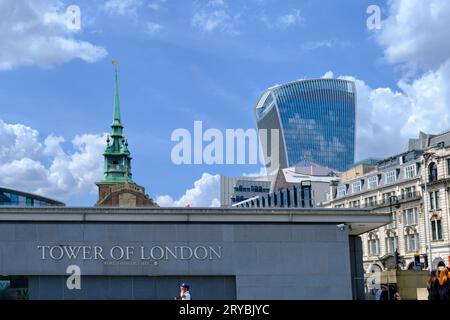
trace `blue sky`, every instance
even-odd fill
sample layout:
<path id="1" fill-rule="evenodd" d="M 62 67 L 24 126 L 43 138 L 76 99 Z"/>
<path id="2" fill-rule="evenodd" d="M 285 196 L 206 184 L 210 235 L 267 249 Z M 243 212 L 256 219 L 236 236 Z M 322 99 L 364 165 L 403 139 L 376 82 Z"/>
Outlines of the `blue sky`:
<path id="1" fill-rule="evenodd" d="M 97 199 L 91 184 L 96 177 L 75 171 L 80 170 L 98 172 L 98 165 L 93 168 L 102 134 L 110 130 L 113 100 L 113 71 L 111 59 L 118 60 L 122 117 L 133 158 L 134 181 L 144 186 L 151 197 L 168 196 L 160 199 L 171 206 L 189 201 L 199 205 L 209 205 L 218 195 L 216 174 L 235 175 L 258 172 L 258 165 L 174 165 L 169 156 L 174 143 L 170 141 L 171 132 L 177 128 L 192 129 L 194 120 L 202 120 L 205 128 L 255 128 L 252 108 L 259 94 L 272 85 L 302 78 L 318 78 L 330 70 L 335 77 L 345 76 L 357 81 L 361 92 L 358 113 L 360 139 L 356 157 L 383 156 L 402 151 L 407 138 L 418 134 L 418 130 L 440 131 L 450 127 L 447 113 L 437 124 L 433 117 L 441 110 L 448 110 L 448 105 L 441 99 L 449 92 L 438 91 L 439 99 L 423 95 L 424 87 L 447 83 L 447 61 L 450 49 L 444 46 L 442 55 L 436 56 L 433 50 L 423 51 L 423 43 L 412 44 L 408 40 L 435 28 L 440 30 L 449 7 L 442 6 L 436 19 L 431 22 L 422 11 L 427 4 L 401 1 L 267 0 L 230 1 L 222 0 L 186 1 L 182 0 L 36 1 L 20 1 L 0 0 L 0 9 L 17 9 L 21 12 L 31 12 L 29 16 L 17 14 L 12 22 L 18 24 L 32 20 L 38 25 L 28 33 L 17 33 L 16 37 L 9 39 L 5 29 L 0 49 L 9 50 L 8 45 L 15 43 L 11 53 L 0 54 L 0 118 L 4 127 L 0 141 L 0 172 L 7 172 L 0 184 L 48 194 L 62 199 L 71 205 L 92 205 Z M 51 13 L 58 18 L 64 17 L 65 8 L 73 3 L 81 8 L 81 30 L 75 33 L 55 29 L 63 27 L 60 20 L 50 27 L 40 15 Z M 378 31 L 366 29 L 367 7 L 372 4 L 379 5 L 382 11 L 383 29 Z M 402 20 L 394 20 L 395 14 L 418 18 L 405 29 Z M 447 31 L 440 31 L 428 44 L 437 47 Z M 423 106 L 430 101 L 436 104 L 434 112 L 423 114 Z M 412 47 L 405 52 L 396 47 L 400 39 Z M 68 44 L 52 46 L 55 39 L 66 39 Z M 36 151 L 25 140 L 41 144 Z M 393 112 L 380 117 L 385 107 Z M 78 145 L 71 140 L 77 136 L 82 140 Z M 70 181 L 78 182 L 76 188 L 70 187 Z M 21 170 L 19 175 L 12 176 L 13 170 Z M 73 165 L 78 161 L 87 163 L 81 166 Z"/>

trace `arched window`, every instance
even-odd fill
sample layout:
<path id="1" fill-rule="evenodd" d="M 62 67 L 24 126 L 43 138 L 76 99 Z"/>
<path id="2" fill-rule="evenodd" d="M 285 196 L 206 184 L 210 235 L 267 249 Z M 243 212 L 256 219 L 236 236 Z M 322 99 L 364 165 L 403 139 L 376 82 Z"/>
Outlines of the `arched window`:
<path id="1" fill-rule="evenodd" d="M 435 215 L 431 218 L 432 237 L 432 239 L 433 241 L 442 240 L 442 227 L 441 218 Z"/>
<path id="2" fill-rule="evenodd" d="M 407 227 L 405 230 L 405 237 L 406 251 L 412 253 L 410 252 L 415 252 L 419 250 L 419 235 L 416 229 L 412 227 Z"/>
<path id="3" fill-rule="evenodd" d="M 432 162 L 429 166 L 429 182 L 432 182 L 437 181 L 438 177 L 438 171 L 436 163 Z"/>
<path id="4" fill-rule="evenodd" d="M 379 241 L 378 237 L 375 233 L 371 232 L 368 236 L 368 240 L 369 256 L 378 256 L 379 254 L 379 250 L 380 246 L 379 245 Z"/>
<path id="5" fill-rule="evenodd" d="M 446 267 L 446 265 L 443 259 L 439 257 L 438 257 L 434 259 L 432 263 L 432 268 L 435 269 L 439 269 L 439 267 Z"/>
<path id="6" fill-rule="evenodd" d="M 385 245 L 386 247 L 386 252 L 393 254 L 394 254 L 397 248 L 398 244 L 398 238 L 396 234 L 396 233 L 391 230 L 388 230 L 386 233 Z"/>

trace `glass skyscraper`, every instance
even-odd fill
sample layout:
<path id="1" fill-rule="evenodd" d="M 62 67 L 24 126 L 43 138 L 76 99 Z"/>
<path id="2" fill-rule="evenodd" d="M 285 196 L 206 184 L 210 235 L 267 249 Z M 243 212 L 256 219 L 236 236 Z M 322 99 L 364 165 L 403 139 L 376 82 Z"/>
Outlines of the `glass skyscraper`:
<path id="1" fill-rule="evenodd" d="M 279 141 L 279 166 L 283 168 L 312 163 L 340 171 L 343 171 L 354 162 L 355 126 L 356 118 L 356 94 L 354 82 L 338 79 L 313 79 L 311 80 L 299 80 L 289 83 L 272 87 L 263 92 L 254 108 L 258 129 L 279 129 L 280 136 Z M 264 150 L 266 155 L 271 155 L 270 142 Z"/>

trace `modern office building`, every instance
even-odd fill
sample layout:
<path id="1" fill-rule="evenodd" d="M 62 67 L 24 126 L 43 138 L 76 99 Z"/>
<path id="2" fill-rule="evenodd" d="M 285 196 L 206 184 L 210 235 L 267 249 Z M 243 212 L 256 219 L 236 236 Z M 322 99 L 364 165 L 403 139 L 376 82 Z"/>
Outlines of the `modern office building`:
<path id="1" fill-rule="evenodd" d="M 264 129 L 268 130 L 279 129 L 278 151 L 279 155 L 279 168 L 284 168 L 313 163 L 340 171 L 346 170 L 354 161 L 355 130 L 356 114 L 356 92 L 354 82 L 338 79 L 314 79 L 312 80 L 300 80 L 272 87 L 263 92 L 254 107 L 254 111 L 258 130 Z M 268 156 L 272 155 L 271 143 L 267 143 L 264 152 Z M 266 156 L 266 166 L 270 161 Z M 273 169 L 277 169 L 271 164 Z"/>
<path id="2" fill-rule="evenodd" d="M 338 183 L 339 179 L 338 172 L 327 168 L 315 165 L 280 169 L 272 184 L 270 193 L 256 194 L 252 197 L 243 200 L 233 205 L 234 207 L 249 208 L 311 208 L 316 207 L 318 203 L 325 201 L 330 188 L 330 183 Z"/>
<path id="3" fill-rule="evenodd" d="M 230 207 L 235 204 L 240 202 L 254 197 L 259 195 L 266 194 L 270 192 L 270 187 L 271 183 L 266 176 L 248 177 L 236 177 L 222 176 L 221 174 L 220 181 L 220 195 L 221 207 Z"/>
<path id="4" fill-rule="evenodd" d="M 39 195 L 10 188 L 0 187 L 0 206 L 19 206 L 34 207 L 57 206 L 63 206 L 66 205 L 62 202 Z"/>
<path id="5" fill-rule="evenodd" d="M 450 131 L 435 135 L 428 135 L 421 132 L 418 139 L 410 139 L 406 152 L 381 160 L 377 165 L 369 170 L 350 170 L 341 180 L 337 186 L 332 186 L 328 201 L 323 205 L 334 208 L 372 208 L 375 214 L 392 214 L 392 223 L 362 235 L 364 268 L 367 276 L 379 271 L 384 271 L 395 266 L 395 251 L 398 250 L 400 263 L 398 267 L 402 269 L 419 269 L 428 267 L 437 268 L 438 263 L 450 264 Z"/>
<path id="6" fill-rule="evenodd" d="M 179 283 L 190 283 L 192 297 L 196 300 L 235 299 L 328 299 L 339 300 L 364 299 L 361 241 L 359 235 L 390 222 L 390 215 L 375 215 L 364 209 L 269 209 L 171 208 L 119 208 L 93 207 L 89 208 L 53 207 L 30 208 L 0 207 L 0 297 L 6 299 L 55 300 L 89 299 L 158 299 L 173 300 L 179 293 Z"/>

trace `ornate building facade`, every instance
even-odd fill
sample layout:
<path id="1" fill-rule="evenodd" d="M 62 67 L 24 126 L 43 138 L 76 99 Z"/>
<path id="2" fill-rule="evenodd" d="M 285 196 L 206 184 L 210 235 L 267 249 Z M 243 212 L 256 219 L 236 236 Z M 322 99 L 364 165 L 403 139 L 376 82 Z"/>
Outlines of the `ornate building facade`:
<path id="1" fill-rule="evenodd" d="M 450 257 L 450 131 L 437 135 L 428 135 L 421 133 L 420 138 L 410 140 L 407 152 L 379 161 L 377 165 L 369 170 L 353 170 L 353 174 L 342 174 L 338 186 L 330 186 L 330 192 L 327 200 L 322 206 L 337 208 L 372 208 L 374 214 L 381 213 L 392 213 L 392 220 L 390 224 L 371 231 L 362 235 L 364 268 L 366 273 L 372 273 L 394 267 L 396 262 L 395 252 L 398 252 L 399 267 L 403 269 L 426 268 L 431 263 L 431 268 L 436 268 L 439 263 L 449 265 Z"/>

